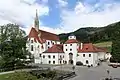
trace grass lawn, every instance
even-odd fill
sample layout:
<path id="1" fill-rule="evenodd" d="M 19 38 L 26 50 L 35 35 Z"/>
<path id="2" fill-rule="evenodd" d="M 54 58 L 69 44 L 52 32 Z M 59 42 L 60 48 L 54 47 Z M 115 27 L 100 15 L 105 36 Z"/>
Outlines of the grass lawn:
<path id="1" fill-rule="evenodd" d="M 0 80 L 9 80 L 9 75 L 13 73 L 10 73 L 6 74 L 0 75 Z"/>

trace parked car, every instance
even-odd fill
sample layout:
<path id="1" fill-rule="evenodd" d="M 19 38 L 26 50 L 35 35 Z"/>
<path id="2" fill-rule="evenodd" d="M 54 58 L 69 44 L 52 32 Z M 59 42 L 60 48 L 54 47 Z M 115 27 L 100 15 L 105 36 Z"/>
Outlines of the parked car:
<path id="1" fill-rule="evenodd" d="M 77 63 L 76 61 L 76 65 L 81 66 L 84 64 L 80 61 L 78 61 Z"/>

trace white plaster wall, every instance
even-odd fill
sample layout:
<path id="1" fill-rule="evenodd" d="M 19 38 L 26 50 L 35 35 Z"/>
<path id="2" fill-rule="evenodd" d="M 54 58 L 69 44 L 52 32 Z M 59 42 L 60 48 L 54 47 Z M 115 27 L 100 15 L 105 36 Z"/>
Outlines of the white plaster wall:
<path id="1" fill-rule="evenodd" d="M 108 60 L 113 56 L 109 53 L 106 53 L 105 55 L 105 59 L 109 59 Z"/>
<path id="2" fill-rule="evenodd" d="M 84 64 L 82 65 L 93 65 L 94 67 L 94 63 L 93 58 L 94 57 L 93 53 L 78 53 L 77 60 L 78 61 L 80 61 Z M 90 63 L 86 64 L 86 60 L 89 60 L 87 61 Z M 83 54 L 85 54 L 85 57 L 83 57 Z M 89 54 L 91 54 L 91 57 L 89 57 Z"/>
<path id="3" fill-rule="evenodd" d="M 93 60 L 94 66 L 98 66 L 97 65 L 99 62 L 98 53 L 93 53 Z"/>
<path id="4" fill-rule="evenodd" d="M 43 63 L 41 64 L 49 64 L 49 61 L 51 61 L 50 65 L 51 63 L 52 65 L 54 60 L 55 62 L 55 64 L 60 64 L 60 55 L 62 57 L 61 64 L 63 64 L 63 60 L 66 60 L 63 58 L 66 58 L 62 56 L 64 56 L 64 53 L 42 53 L 42 55 L 39 61 Z M 50 59 L 48 56 L 49 54 L 51 57 Z M 45 57 L 46 58 L 43 58 L 43 54 Z M 52 57 L 55 56 L 55 58 Z"/>
<path id="5" fill-rule="evenodd" d="M 103 52 L 98 52 L 98 57 L 100 60 L 104 60 L 105 58 L 105 54 L 107 53 Z"/>
<path id="6" fill-rule="evenodd" d="M 78 48 L 77 43 L 70 43 L 73 45 L 68 44 L 64 44 L 63 47 L 63 49 L 65 53 L 65 62 L 66 60 L 68 65 L 69 63 L 69 53 L 72 53 L 73 55 L 73 64 L 76 65 L 76 61 L 77 53 L 77 46 Z M 71 51 L 69 50 L 72 49 Z M 66 50 L 67 48 L 67 52 Z"/>

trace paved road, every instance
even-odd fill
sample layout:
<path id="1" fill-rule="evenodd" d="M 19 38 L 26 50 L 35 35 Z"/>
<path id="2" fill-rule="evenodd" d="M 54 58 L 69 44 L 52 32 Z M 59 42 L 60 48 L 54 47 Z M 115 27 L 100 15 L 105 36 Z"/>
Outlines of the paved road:
<path id="1" fill-rule="evenodd" d="M 107 66 L 106 62 L 105 64 L 104 62 L 101 66 L 93 68 L 82 67 L 78 66 L 76 67 L 75 71 L 77 75 L 76 77 L 69 79 L 72 80 L 102 80 L 106 77 L 111 76 L 114 78 L 120 78 L 120 68 L 114 68 Z M 65 66 L 63 66 L 62 69 L 67 70 L 71 70 L 72 72 L 72 66 L 68 65 L 70 66 L 67 65 Z M 108 76 L 107 72 L 107 68 L 110 72 L 110 73 Z M 59 69 L 61 69 L 60 66 Z"/>

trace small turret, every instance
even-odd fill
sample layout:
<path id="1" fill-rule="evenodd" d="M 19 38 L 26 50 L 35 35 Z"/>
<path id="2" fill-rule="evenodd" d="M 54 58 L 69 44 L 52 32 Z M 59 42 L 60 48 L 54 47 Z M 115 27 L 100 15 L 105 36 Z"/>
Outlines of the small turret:
<path id="1" fill-rule="evenodd" d="M 76 36 L 74 34 L 70 34 L 68 38 L 69 39 L 76 39 Z"/>

